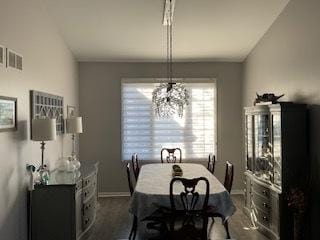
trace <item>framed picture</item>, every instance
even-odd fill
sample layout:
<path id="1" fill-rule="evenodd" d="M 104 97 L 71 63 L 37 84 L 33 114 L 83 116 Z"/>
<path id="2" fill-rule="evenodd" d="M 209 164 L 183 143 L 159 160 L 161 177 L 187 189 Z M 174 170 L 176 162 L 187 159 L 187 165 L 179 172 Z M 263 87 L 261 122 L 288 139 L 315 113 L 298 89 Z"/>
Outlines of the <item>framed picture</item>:
<path id="1" fill-rule="evenodd" d="M 0 132 L 9 131 L 13 131 L 17 130 L 17 98 L 6 97 L 0 96 Z"/>
<path id="2" fill-rule="evenodd" d="M 5 62 L 5 48 L 4 47 L 0 45 L 0 66 L 4 66 Z"/>
<path id="3" fill-rule="evenodd" d="M 67 105 L 67 118 L 75 117 L 76 115 L 76 107 L 74 106 Z"/>

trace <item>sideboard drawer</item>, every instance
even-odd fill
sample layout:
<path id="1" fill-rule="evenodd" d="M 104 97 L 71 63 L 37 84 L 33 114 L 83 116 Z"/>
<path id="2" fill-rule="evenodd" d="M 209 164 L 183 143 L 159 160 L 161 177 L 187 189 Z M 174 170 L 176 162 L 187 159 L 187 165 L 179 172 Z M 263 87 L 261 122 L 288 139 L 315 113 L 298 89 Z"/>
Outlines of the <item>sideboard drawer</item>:
<path id="1" fill-rule="evenodd" d="M 82 226 L 84 232 L 91 224 L 94 220 L 96 215 L 96 200 L 95 196 L 92 196 L 90 200 L 87 203 L 83 204 L 83 211 Z"/>
<path id="2" fill-rule="evenodd" d="M 95 172 L 89 176 L 88 177 L 83 179 L 83 188 L 87 187 L 88 186 L 96 180 L 97 173 Z"/>
<path id="3" fill-rule="evenodd" d="M 85 202 L 94 195 L 95 195 L 96 191 L 96 180 L 92 180 L 91 184 L 85 188 L 83 188 L 83 193 L 82 191 L 83 198 L 83 202 Z"/>
<path id="4" fill-rule="evenodd" d="M 270 214 L 270 213 L 272 206 L 271 199 L 269 199 L 262 197 L 261 196 L 257 194 L 253 194 L 252 197 L 252 199 L 254 206 L 267 213 Z"/>
<path id="5" fill-rule="evenodd" d="M 258 194 L 261 196 L 266 199 L 270 199 L 270 189 L 259 184 L 253 181 L 252 182 L 252 188 L 253 192 L 254 192 Z"/>
<path id="6" fill-rule="evenodd" d="M 92 196 L 90 200 L 89 200 L 85 203 L 83 205 L 83 214 L 84 216 L 89 215 L 91 215 L 92 210 L 94 212 L 95 212 L 96 206 L 96 197 L 94 196 Z"/>

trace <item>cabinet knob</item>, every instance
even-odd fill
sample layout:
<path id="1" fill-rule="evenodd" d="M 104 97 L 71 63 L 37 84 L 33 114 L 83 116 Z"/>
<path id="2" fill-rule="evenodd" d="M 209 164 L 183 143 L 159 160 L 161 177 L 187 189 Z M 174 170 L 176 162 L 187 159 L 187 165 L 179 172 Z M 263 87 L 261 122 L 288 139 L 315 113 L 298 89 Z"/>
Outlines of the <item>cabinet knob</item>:
<path id="1" fill-rule="evenodd" d="M 87 223 L 91 220 L 88 218 L 85 219 L 85 224 L 89 224 Z"/>
<path id="2" fill-rule="evenodd" d="M 264 190 L 262 191 L 263 195 L 266 195 L 267 197 L 268 194 L 266 190 Z"/>
<path id="3" fill-rule="evenodd" d="M 269 208 L 267 203 L 264 202 L 263 205 L 264 208 Z"/>
<path id="4" fill-rule="evenodd" d="M 268 222 L 268 218 L 265 216 L 264 215 L 262 219 L 267 222 Z"/>

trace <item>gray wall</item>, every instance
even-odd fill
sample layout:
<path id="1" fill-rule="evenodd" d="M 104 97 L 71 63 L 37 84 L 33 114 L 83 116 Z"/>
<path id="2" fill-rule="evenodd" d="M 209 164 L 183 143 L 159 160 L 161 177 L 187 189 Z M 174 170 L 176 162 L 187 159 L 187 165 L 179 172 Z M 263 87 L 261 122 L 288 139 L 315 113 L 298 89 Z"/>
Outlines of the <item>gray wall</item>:
<path id="1" fill-rule="evenodd" d="M 27 212 L 26 169 L 26 163 L 33 163 L 38 167 L 40 163 L 40 143 L 30 141 L 29 123 L 29 90 L 34 89 L 64 96 L 65 104 L 78 105 L 78 65 L 53 25 L 41 0 L 1 0 L 0 9 L 0 44 L 12 49 L 23 55 L 24 68 L 22 72 L 0 66 L 0 96 L 18 97 L 18 132 L 0 132 L 0 187 L 1 191 L 0 198 L 0 239 L 9 240 L 22 240 L 27 239 Z M 56 163 L 57 159 L 65 153 L 70 153 L 71 147 L 70 137 L 58 137 L 56 142 L 48 142 L 45 154 L 46 161 L 52 168 Z"/>
<path id="2" fill-rule="evenodd" d="M 154 77 L 165 77 L 166 65 L 162 63 L 85 63 L 80 63 L 80 108 L 81 114 L 84 118 L 84 132 L 80 137 L 80 153 L 82 160 L 95 161 L 100 161 L 99 192 L 128 192 L 124 165 L 121 160 L 121 78 Z M 226 160 L 232 161 L 235 165 L 235 174 L 234 189 L 242 189 L 243 157 L 241 154 L 241 112 L 241 88 L 242 64 L 238 63 L 178 63 L 174 65 L 175 77 L 213 77 L 217 79 L 218 93 L 218 152 L 217 175 L 222 180 L 224 175 L 225 163 Z"/>
<path id="3" fill-rule="evenodd" d="M 277 94 L 285 93 L 286 95 L 283 100 L 302 102 L 310 104 L 310 128 L 309 132 L 310 152 L 310 158 L 301 159 L 301 161 L 311 161 L 312 194 L 311 201 L 312 217 L 313 221 L 312 225 L 313 239 L 318 239 L 320 230 L 318 217 L 320 210 L 319 206 L 320 196 L 320 135 L 320 45 L 320 16 L 319 12 L 320 6 L 320 0 L 291 0 L 286 8 L 248 57 L 245 62 L 244 69 L 243 97 L 245 106 L 251 105 L 255 97 L 255 92 L 273 92 Z"/>

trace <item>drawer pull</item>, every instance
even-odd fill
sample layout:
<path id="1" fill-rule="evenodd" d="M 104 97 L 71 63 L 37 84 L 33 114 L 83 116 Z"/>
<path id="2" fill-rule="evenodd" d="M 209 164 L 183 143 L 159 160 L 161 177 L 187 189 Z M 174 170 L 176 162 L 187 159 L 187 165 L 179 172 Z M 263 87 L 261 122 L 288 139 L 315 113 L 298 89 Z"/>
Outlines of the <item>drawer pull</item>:
<path id="1" fill-rule="evenodd" d="M 262 219 L 266 222 L 268 222 L 268 218 L 265 216 L 264 215 Z"/>
<path id="2" fill-rule="evenodd" d="M 269 208 L 268 204 L 264 202 L 263 205 L 264 208 L 268 209 Z"/>

